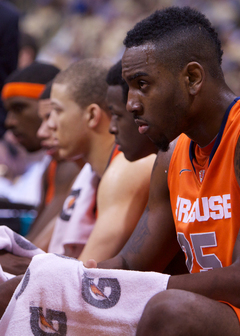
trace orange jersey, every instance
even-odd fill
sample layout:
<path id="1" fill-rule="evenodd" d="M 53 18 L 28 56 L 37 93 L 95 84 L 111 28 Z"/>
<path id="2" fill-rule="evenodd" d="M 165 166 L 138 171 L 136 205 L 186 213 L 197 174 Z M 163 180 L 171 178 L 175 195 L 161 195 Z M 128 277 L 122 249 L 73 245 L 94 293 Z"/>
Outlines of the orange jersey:
<path id="1" fill-rule="evenodd" d="M 240 134 L 240 100 L 236 99 L 227 110 L 217 137 L 209 157 L 208 166 L 202 179 L 198 177 L 193 163 L 195 150 L 194 144 L 186 135 L 182 134 L 178 141 L 171 160 L 169 169 L 168 182 L 170 193 L 171 206 L 174 218 L 178 242 L 185 254 L 186 262 L 189 272 L 193 273 L 210 270 L 216 268 L 229 266 L 232 262 L 232 256 L 235 243 L 240 227 L 240 189 L 235 176 L 234 163 L 234 157 L 236 145 Z M 233 307 L 239 317 L 240 319 L 240 310 Z"/>
<path id="2" fill-rule="evenodd" d="M 57 165 L 57 161 L 53 159 L 50 163 L 48 168 L 47 175 L 47 179 L 48 187 L 46 193 L 45 201 L 45 205 L 48 205 L 53 199 L 55 195 L 55 180 Z"/>
<path id="3" fill-rule="evenodd" d="M 240 100 L 232 104 L 226 113 L 223 123 L 209 158 L 209 163 L 204 178 L 201 184 L 195 173 L 194 167 L 192 163 L 194 157 L 193 142 L 185 135 L 181 135 L 177 144 L 170 163 L 168 182 L 169 186 L 171 203 L 176 229 L 178 240 L 186 255 L 186 263 L 191 273 L 209 270 L 215 268 L 229 266 L 232 262 L 232 253 L 240 226 L 240 190 L 235 176 L 234 165 L 234 156 L 236 144 L 240 133 Z"/>
<path id="4" fill-rule="evenodd" d="M 115 144 L 112 151 L 110 156 L 109 159 L 106 169 L 107 169 L 107 168 L 113 160 L 121 151 L 119 151 L 119 146 Z"/>

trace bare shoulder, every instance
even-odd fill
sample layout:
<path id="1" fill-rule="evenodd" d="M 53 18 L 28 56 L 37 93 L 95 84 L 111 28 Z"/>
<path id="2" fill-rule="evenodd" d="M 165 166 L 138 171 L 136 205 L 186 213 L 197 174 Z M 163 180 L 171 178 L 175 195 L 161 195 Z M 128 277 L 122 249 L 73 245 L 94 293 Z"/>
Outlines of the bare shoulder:
<path id="1" fill-rule="evenodd" d="M 116 255 L 121 249 L 129 238 L 136 226 L 147 204 L 152 169 L 156 155 L 133 162 L 127 161 L 122 153 L 119 153 L 111 163 L 103 175 L 98 188 L 97 197 L 98 217 L 93 230 L 80 258 L 82 260 L 86 260 L 93 258 L 98 261 L 108 259 Z"/>
<path id="2" fill-rule="evenodd" d="M 130 188 L 131 185 L 135 185 L 138 181 L 140 184 L 144 177 L 148 177 L 150 179 L 151 172 L 156 158 L 155 154 L 150 155 L 142 159 L 132 162 L 128 161 L 124 156 L 123 153 L 119 153 L 112 162 L 105 172 L 100 183 L 102 187 L 111 185 L 113 189 L 114 188 L 119 188 L 123 189 L 124 186 Z"/>

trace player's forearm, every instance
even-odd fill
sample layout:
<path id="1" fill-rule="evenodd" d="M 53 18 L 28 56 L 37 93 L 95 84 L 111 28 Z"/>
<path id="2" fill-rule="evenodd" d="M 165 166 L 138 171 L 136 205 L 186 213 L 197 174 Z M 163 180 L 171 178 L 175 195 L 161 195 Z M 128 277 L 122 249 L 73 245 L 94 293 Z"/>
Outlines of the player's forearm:
<path id="1" fill-rule="evenodd" d="M 8 251 L 5 250 L 1 250 L 0 253 L 0 264 L 1 266 L 4 271 L 15 275 L 19 275 L 24 274 L 31 261 L 31 258 L 25 257 L 21 257 L 8 252 Z"/>
<path id="2" fill-rule="evenodd" d="M 237 294 L 240 293 L 240 270 L 239 266 L 231 265 L 231 266 L 223 268 L 216 269 L 205 272 L 190 274 L 171 276 L 168 283 L 168 289 L 179 289 L 188 291 L 200 294 L 212 299 L 221 301 L 225 301 L 230 303 L 235 306 L 240 308 L 240 296 Z"/>
<path id="3" fill-rule="evenodd" d="M 121 256 L 118 255 L 113 258 L 103 261 L 99 262 L 97 265 L 98 268 L 113 269 L 128 269 L 127 266 L 127 265 L 124 260 Z"/>
<path id="4" fill-rule="evenodd" d="M 0 318 L 1 318 L 7 307 L 8 303 L 9 303 L 14 292 L 16 288 L 20 282 L 23 276 L 24 275 L 19 275 L 21 276 L 17 276 L 5 282 L 0 285 L 0 298 L 1 296 L 0 305 Z"/>

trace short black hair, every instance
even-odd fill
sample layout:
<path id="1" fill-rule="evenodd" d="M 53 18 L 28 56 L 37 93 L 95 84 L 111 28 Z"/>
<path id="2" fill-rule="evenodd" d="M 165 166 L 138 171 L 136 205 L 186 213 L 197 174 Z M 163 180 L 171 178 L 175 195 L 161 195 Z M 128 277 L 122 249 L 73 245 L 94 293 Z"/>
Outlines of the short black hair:
<path id="1" fill-rule="evenodd" d="M 158 10 L 146 18 L 136 24 L 127 34 L 123 43 L 128 48 L 140 46 L 150 42 L 159 47 L 160 43 L 172 51 L 164 53 L 166 62 L 171 66 L 178 63 L 178 67 L 182 67 L 189 62 L 202 60 L 207 64 L 210 71 L 212 65 L 215 64 L 215 76 L 221 66 L 223 52 L 221 48 L 221 43 L 215 30 L 208 19 L 200 12 L 187 6 L 185 7 L 177 7 L 173 6 L 162 10 Z M 164 59 L 164 54 L 160 57 Z M 214 69 L 211 74 L 214 75 Z"/>
<path id="2" fill-rule="evenodd" d="M 107 75 L 106 82 L 107 80 L 108 85 L 119 85 L 122 87 L 123 99 L 123 103 L 125 104 L 127 103 L 128 95 L 129 88 L 126 82 L 122 77 L 122 63 L 120 59 L 118 62 L 111 67 Z"/>
<path id="3" fill-rule="evenodd" d="M 35 61 L 32 64 L 22 69 L 18 69 L 8 76 L 6 80 L 6 83 L 15 82 L 22 82 L 31 83 L 42 84 L 46 84 L 50 81 L 59 73 L 60 69 L 54 65 Z"/>

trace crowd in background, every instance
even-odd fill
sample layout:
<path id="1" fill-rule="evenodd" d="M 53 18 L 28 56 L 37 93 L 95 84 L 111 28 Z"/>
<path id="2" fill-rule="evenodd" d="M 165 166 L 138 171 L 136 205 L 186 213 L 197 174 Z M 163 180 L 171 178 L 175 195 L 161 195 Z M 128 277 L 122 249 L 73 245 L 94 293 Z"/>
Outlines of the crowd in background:
<path id="1" fill-rule="evenodd" d="M 61 68 L 66 68 L 73 60 L 91 57 L 108 57 L 114 61 L 118 60 L 122 55 L 124 48 L 122 42 L 127 31 L 138 21 L 157 9 L 172 5 L 183 6 L 188 5 L 202 11 L 216 27 L 222 42 L 224 52 L 223 59 L 223 68 L 226 80 L 228 84 L 236 94 L 240 94 L 240 0 L 33 0 L 10 0 L 21 10 L 20 27 L 21 31 L 30 34 L 36 41 L 38 48 L 37 59 L 44 61 L 52 62 Z"/>

